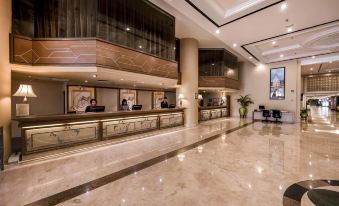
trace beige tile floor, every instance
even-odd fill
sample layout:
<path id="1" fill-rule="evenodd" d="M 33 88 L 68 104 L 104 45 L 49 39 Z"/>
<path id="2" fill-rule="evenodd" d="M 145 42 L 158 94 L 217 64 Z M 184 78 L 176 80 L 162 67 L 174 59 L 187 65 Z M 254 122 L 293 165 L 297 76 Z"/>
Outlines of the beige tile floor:
<path id="1" fill-rule="evenodd" d="M 26 161 L 17 165 L 8 167 L 4 172 L 0 173 L 0 205 L 24 205 L 65 190 L 104 176 L 152 158 L 169 152 L 209 137 L 248 122 L 248 120 L 240 121 L 237 119 L 224 119 L 206 122 L 195 128 L 190 128 L 178 127 L 176 131 L 172 129 L 156 132 L 152 132 L 139 140 L 140 136 L 136 135 L 128 138 L 135 138 L 134 141 L 121 142 L 120 144 L 116 144 L 116 140 L 107 141 L 102 145 L 95 145 L 91 144 L 89 148 L 77 148 L 76 152 L 67 151 L 69 155 L 58 155 L 54 154 L 50 157 L 33 161 Z"/>
<path id="2" fill-rule="evenodd" d="M 290 185 L 301 180 L 322 178 L 329 179 L 339 179 L 339 135 L 334 133 L 339 127 L 337 114 L 329 112 L 325 109 L 312 108 L 312 114 L 313 124 L 320 124 L 321 128 L 328 131 L 319 132 L 316 125 L 284 124 L 280 125 L 256 123 L 233 133 L 225 135 L 198 148 L 194 149 L 131 175 L 65 202 L 60 205 L 145 205 L 149 206 L 158 205 L 223 205 L 236 206 L 251 205 L 258 206 L 262 205 L 277 206 L 282 205 L 282 196 L 285 189 Z"/>
<path id="3" fill-rule="evenodd" d="M 282 205 L 282 196 L 285 189 L 290 185 L 301 180 L 312 179 L 339 179 L 339 134 L 338 114 L 319 108 L 312 108 L 312 124 L 265 124 L 258 122 L 193 149 L 147 168 L 62 203 L 59 205 L 143 205 L 147 206 L 158 205 L 228 205 L 232 206 L 245 205 Z M 210 121 L 202 124 L 195 128 L 181 128 L 175 131 L 119 144 L 106 145 L 67 156 L 62 156 L 38 162 L 29 162 L 12 167 L 0 173 L 0 205 L 23 205 L 57 193 L 114 172 L 129 166 L 160 155 L 243 124 L 237 119 L 227 119 Z"/>

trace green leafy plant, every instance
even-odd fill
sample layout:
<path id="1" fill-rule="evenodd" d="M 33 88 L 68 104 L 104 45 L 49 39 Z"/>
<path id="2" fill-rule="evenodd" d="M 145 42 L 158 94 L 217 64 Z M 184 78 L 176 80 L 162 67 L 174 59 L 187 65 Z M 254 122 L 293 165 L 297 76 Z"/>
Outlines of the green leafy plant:
<path id="1" fill-rule="evenodd" d="M 241 118 L 245 118 L 247 115 L 247 108 L 249 105 L 254 103 L 250 96 L 251 95 L 246 95 L 244 96 L 240 95 L 240 98 L 237 99 L 237 101 L 240 105 L 241 107 L 239 109 L 239 113 Z"/>
<path id="2" fill-rule="evenodd" d="M 304 108 L 300 110 L 300 115 L 301 119 L 306 119 L 308 116 L 308 110 Z"/>
<path id="3" fill-rule="evenodd" d="M 240 105 L 242 107 L 247 108 L 249 105 L 254 103 L 250 96 L 251 95 L 246 95 L 244 96 L 240 95 L 240 98 L 237 99 L 237 101 Z"/>

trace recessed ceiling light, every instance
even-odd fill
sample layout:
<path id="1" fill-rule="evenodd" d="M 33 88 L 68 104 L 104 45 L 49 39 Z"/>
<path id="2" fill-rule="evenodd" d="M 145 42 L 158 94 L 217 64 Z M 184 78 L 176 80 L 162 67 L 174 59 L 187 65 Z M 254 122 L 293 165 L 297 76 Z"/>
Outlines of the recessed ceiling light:
<path id="1" fill-rule="evenodd" d="M 332 62 L 333 61 L 329 61 L 330 65 Z"/>
<path id="2" fill-rule="evenodd" d="M 284 55 L 282 54 L 280 54 L 280 58 L 284 57 Z"/>
<path id="3" fill-rule="evenodd" d="M 310 68 L 311 71 L 313 71 L 313 68 Z"/>
<path id="4" fill-rule="evenodd" d="M 254 57 L 250 56 L 249 59 L 252 59 Z"/>
<path id="5" fill-rule="evenodd" d="M 96 74 L 91 75 L 94 77 L 92 78 L 95 78 L 99 75 Z"/>
<path id="6" fill-rule="evenodd" d="M 143 48 L 142 45 L 139 45 L 139 48 L 142 49 Z"/>
<path id="7" fill-rule="evenodd" d="M 123 81 L 124 79 L 123 78 L 119 79 Z"/>
<path id="8" fill-rule="evenodd" d="M 276 45 L 276 41 L 272 41 L 272 45 Z"/>
<path id="9" fill-rule="evenodd" d="M 287 10 L 287 3 L 283 3 L 281 6 L 281 9 L 283 12 L 286 8 Z"/>
<path id="10" fill-rule="evenodd" d="M 312 56 L 312 59 L 315 59 L 315 56 Z"/>
<path id="11" fill-rule="evenodd" d="M 88 83 L 88 80 L 83 81 L 86 83 Z"/>
<path id="12" fill-rule="evenodd" d="M 130 28 L 128 27 L 127 26 L 126 31 L 130 31 Z"/>
<path id="13" fill-rule="evenodd" d="M 212 63 L 211 66 L 214 66 L 216 64 Z"/>
<path id="14" fill-rule="evenodd" d="M 237 47 L 237 44 L 235 43 L 233 43 L 233 47 Z"/>
<path id="15" fill-rule="evenodd" d="M 220 32 L 220 30 L 218 29 L 214 32 L 217 34 L 221 33 Z"/>
<path id="16" fill-rule="evenodd" d="M 294 30 L 293 29 L 292 27 L 288 27 L 287 30 L 288 33 L 290 33 Z"/>

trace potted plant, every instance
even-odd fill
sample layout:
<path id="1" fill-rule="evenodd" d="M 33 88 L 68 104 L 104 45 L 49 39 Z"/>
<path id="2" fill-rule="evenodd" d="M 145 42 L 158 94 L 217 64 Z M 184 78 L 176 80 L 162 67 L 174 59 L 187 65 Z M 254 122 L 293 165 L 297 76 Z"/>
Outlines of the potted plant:
<path id="1" fill-rule="evenodd" d="M 240 117 L 241 118 L 246 118 L 247 114 L 247 108 L 249 105 L 254 103 L 250 97 L 250 95 L 246 95 L 244 96 L 240 95 L 240 98 L 237 99 L 237 101 L 240 105 L 239 111 Z"/>
<path id="2" fill-rule="evenodd" d="M 307 109 L 303 108 L 302 110 L 301 108 L 300 114 L 301 120 L 307 120 L 308 114 L 308 113 Z"/>

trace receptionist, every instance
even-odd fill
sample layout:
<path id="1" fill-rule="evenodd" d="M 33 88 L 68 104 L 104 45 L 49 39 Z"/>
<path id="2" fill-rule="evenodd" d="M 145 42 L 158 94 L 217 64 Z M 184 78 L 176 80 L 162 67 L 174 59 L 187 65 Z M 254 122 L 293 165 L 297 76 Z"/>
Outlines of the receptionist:
<path id="1" fill-rule="evenodd" d="M 128 106 L 128 101 L 125 99 L 123 99 L 120 106 L 120 110 L 125 111 L 129 111 L 130 109 L 129 104 Z"/>
<path id="2" fill-rule="evenodd" d="M 86 112 L 95 112 L 95 109 L 97 105 L 97 100 L 95 99 L 91 99 L 90 101 L 90 105 L 86 107 L 85 113 Z"/>
<path id="3" fill-rule="evenodd" d="M 162 109 L 167 108 L 169 108 L 168 101 L 167 102 L 167 98 L 166 95 L 161 103 L 161 107 Z"/>

